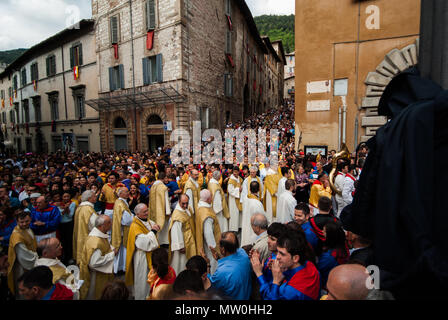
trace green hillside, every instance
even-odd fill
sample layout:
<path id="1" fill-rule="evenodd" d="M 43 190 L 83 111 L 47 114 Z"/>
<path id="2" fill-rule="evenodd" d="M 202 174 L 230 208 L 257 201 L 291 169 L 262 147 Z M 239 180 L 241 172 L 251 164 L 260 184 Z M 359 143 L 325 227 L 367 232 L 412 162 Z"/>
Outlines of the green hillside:
<path id="1" fill-rule="evenodd" d="M 295 51 L 295 41 L 294 34 L 295 16 L 293 15 L 263 15 L 254 17 L 255 22 L 261 36 L 268 36 L 271 41 L 282 40 L 285 53 L 290 53 Z"/>
<path id="2" fill-rule="evenodd" d="M 24 52 L 28 49 L 14 49 L 16 50 L 0 51 L 0 63 L 4 63 L 9 64 L 13 62 L 16 59 Z"/>

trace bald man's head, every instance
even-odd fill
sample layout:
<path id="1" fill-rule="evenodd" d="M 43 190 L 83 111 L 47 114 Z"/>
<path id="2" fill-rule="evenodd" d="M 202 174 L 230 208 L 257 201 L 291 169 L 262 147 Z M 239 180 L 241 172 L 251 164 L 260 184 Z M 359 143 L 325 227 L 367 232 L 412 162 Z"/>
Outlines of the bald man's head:
<path id="1" fill-rule="evenodd" d="M 239 245 L 238 239 L 235 233 L 231 231 L 226 231 L 228 232 L 224 232 L 221 234 L 220 247 L 221 254 L 224 256 L 228 256 L 235 253 L 238 249 Z"/>
<path id="2" fill-rule="evenodd" d="M 364 266 L 357 264 L 343 264 L 332 269 L 329 275 L 327 283 L 328 295 L 328 300 L 365 300 L 369 292 L 367 285 L 368 281 L 371 279 L 366 268 Z"/>

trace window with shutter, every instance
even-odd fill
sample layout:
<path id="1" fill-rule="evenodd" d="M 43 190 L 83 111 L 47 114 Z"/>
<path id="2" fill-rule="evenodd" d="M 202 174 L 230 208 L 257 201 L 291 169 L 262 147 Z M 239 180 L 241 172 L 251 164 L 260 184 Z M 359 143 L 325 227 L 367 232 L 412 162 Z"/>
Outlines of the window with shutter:
<path id="1" fill-rule="evenodd" d="M 227 29 L 226 44 L 226 52 L 224 53 L 228 54 L 232 54 L 232 32 L 228 30 Z"/>
<path id="2" fill-rule="evenodd" d="M 156 23 L 155 6 L 155 0 L 149 0 L 147 1 L 146 2 L 146 21 L 147 31 L 154 30 L 155 28 Z"/>
<path id="3" fill-rule="evenodd" d="M 31 65 L 31 81 L 38 80 L 38 66 L 37 62 Z"/>
<path id="4" fill-rule="evenodd" d="M 26 68 L 23 68 L 21 72 L 21 83 L 22 87 L 26 86 L 27 82 L 26 75 Z"/>
<path id="5" fill-rule="evenodd" d="M 228 16 L 231 16 L 231 0 L 226 0 L 225 11 Z"/>
<path id="6" fill-rule="evenodd" d="M 111 44 L 117 44 L 119 41 L 119 25 L 118 16 L 114 16 L 110 18 L 110 28 L 111 40 Z"/>
<path id="7" fill-rule="evenodd" d="M 46 61 L 47 65 L 47 75 L 48 77 L 52 76 L 56 74 L 56 59 L 54 55 L 47 57 Z"/>
<path id="8" fill-rule="evenodd" d="M 224 77 L 224 90 L 225 96 L 230 97 L 234 96 L 233 95 L 233 78 L 232 74 L 225 74 Z"/>
<path id="9" fill-rule="evenodd" d="M 16 74 L 13 78 L 13 90 L 17 90 L 18 85 L 17 80 L 17 76 Z"/>
<path id="10" fill-rule="evenodd" d="M 41 110 L 40 97 L 37 97 L 33 98 L 33 104 L 34 108 L 35 120 L 36 122 L 40 122 L 41 120 Z"/>
<path id="11" fill-rule="evenodd" d="M 70 49 L 70 58 L 71 68 L 73 68 L 76 66 L 80 66 L 83 64 L 82 57 L 82 44 L 75 44 L 77 45 L 73 45 Z"/>
<path id="12" fill-rule="evenodd" d="M 143 58 L 143 75 L 144 85 L 148 85 L 154 83 L 163 81 L 162 68 L 162 56 L 160 53 L 159 55 L 148 57 Z"/>

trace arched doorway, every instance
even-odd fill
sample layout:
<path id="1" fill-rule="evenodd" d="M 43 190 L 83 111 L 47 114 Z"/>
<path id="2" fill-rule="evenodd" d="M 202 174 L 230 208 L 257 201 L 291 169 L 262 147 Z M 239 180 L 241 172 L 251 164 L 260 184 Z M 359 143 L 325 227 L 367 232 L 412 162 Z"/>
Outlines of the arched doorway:
<path id="1" fill-rule="evenodd" d="M 162 119 L 159 115 L 155 114 L 150 114 L 147 121 L 147 131 L 148 147 L 148 151 L 154 152 L 160 147 L 164 147 L 164 124 Z"/>
<path id="2" fill-rule="evenodd" d="M 122 117 L 117 117 L 114 122 L 113 137 L 114 135 L 114 145 L 115 151 L 126 150 L 128 149 L 127 136 L 127 128 L 126 123 Z"/>

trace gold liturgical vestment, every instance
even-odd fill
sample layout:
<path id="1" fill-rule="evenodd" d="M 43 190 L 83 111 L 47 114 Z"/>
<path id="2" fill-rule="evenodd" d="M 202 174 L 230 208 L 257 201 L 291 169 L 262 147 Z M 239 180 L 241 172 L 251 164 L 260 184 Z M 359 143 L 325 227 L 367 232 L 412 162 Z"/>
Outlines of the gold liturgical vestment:
<path id="1" fill-rule="evenodd" d="M 211 192 L 212 196 L 212 204 L 216 192 L 220 192 L 221 196 L 223 212 L 223 216 L 227 219 L 231 218 L 230 217 L 230 214 L 226 199 L 225 195 L 222 189 L 219 184 L 213 183 L 209 183 L 208 186 L 208 190 Z"/>
<path id="2" fill-rule="evenodd" d="M 194 211 L 194 215 L 196 215 L 198 209 L 198 205 L 200 194 L 200 186 L 199 181 L 203 181 L 199 179 L 198 180 L 199 187 L 196 187 L 193 182 L 189 179 L 188 180 L 185 184 L 185 186 L 183 191 L 186 195 L 186 191 L 189 189 L 193 190 L 192 191 L 193 197 L 193 202 L 194 206 L 193 207 Z"/>
<path id="3" fill-rule="evenodd" d="M 163 182 L 155 184 L 151 187 L 149 197 L 149 219 L 153 221 L 158 225 L 159 225 L 161 230 L 162 230 L 166 221 L 166 200 L 165 193 L 168 188 Z"/>
<path id="4" fill-rule="evenodd" d="M 240 177 L 238 177 L 238 182 L 233 179 L 229 179 L 228 182 L 228 183 L 233 185 L 234 187 L 239 189 L 241 193 L 241 187 L 243 183 L 243 179 Z M 242 211 L 242 203 L 241 203 L 239 198 L 234 198 L 234 199 L 236 206 L 241 213 Z"/>
<path id="5" fill-rule="evenodd" d="M 131 212 L 128 206 L 123 200 L 119 199 L 115 201 L 113 217 L 112 225 L 111 240 L 111 245 L 115 248 L 120 248 L 120 245 L 126 246 L 128 237 L 129 230 L 129 226 L 125 226 L 121 224 L 122 217 L 124 211 Z"/>
<path id="6" fill-rule="evenodd" d="M 92 214 L 96 214 L 93 206 L 87 205 L 81 205 L 76 209 L 74 217 L 73 242 L 73 252 L 74 258 L 79 265 L 79 260 L 81 257 L 83 247 L 88 236 L 91 230 L 89 230 L 89 222 Z"/>
<path id="7" fill-rule="evenodd" d="M 263 203 L 265 210 L 266 211 L 267 211 L 266 194 L 268 191 L 270 195 L 272 200 L 272 213 L 273 217 L 276 217 L 277 198 L 276 194 L 278 190 L 278 185 L 280 180 L 282 176 L 278 174 L 270 174 L 265 177 L 264 182 L 264 188 Z"/>
<path id="8" fill-rule="evenodd" d="M 219 241 L 221 236 L 221 232 L 217 218 L 212 208 L 204 207 L 199 207 L 196 217 L 196 245 L 198 254 L 205 254 L 204 249 L 204 242 L 203 237 L 204 239 L 203 229 L 204 221 L 209 217 L 213 219 L 213 232 L 216 244 L 215 250 L 219 253 Z"/>
<path id="9" fill-rule="evenodd" d="M 171 248 L 171 229 L 175 221 L 179 221 L 182 225 L 182 231 L 184 242 L 186 252 L 185 252 L 187 260 L 194 256 L 198 253 L 196 246 L 195 231 L 196 233 L 194 219 L 193 215 L 191 217 L 185 212 L 176 209 L 173 213 L 170 221 L 168 237 L 169 237 L 169 260 L 171 263 L 171 257 L 172 253 Z M 190 215 L 192 213 L 191 206 L 189 208 Z"/>
<path id="10" fill-rule="evenodd" d="M 80 290 L 80 297 L 83 301 L 86 298 L 89 291 L 91 278 L 89 265 L 91 257 L 95 250 L 100 249 L 101 253 L 103 256 L 113 251 L 109 243 L 108 239 L 95 236 L 88 236 L 81 256 L 80 265 L 80 279 L 84 279 L 84 283 Z M 107 282 L 113 280 L 114 276 L 113 273 L 109 274 L 96 271 L 95 286 L 95 299 L 97 300 L 101 297 L 102 291 Z"/>
<path id="11" fill-rule="evenodd" d="M 13 271 L 14 264 L 16 261 L 16 257 L 15 246 L 20 243 L 24 244 L 28 250 L 36 252 L 37 246 L 36 239 L 30 235 L 27 229 L 22 229 L 17 225 L 14 229 L 12 233 L 9 241 L 8 254 L 8 260 L 9 264 L 8 271 L 8 285 L 12 293 L 15 294 L 14 276 Z"/>
<path id="12" fill-rule="evenodd" d="M 129 232 L 126 247 L 126 264 L 125 279 L 126 285 L 130 286 L 134 286 L 134 258 L 133 260 L 135 249 L 135 242 L 138 235 L 143 234 L 147 234 L 152 230 L 148 230 L 146 226 L 135 216 L 133 221 L 129 228 Z M 149 271 L 152 269 L 152 259 L 151 261 L 152 252 L 146 252 L 146 258 Z"/>

